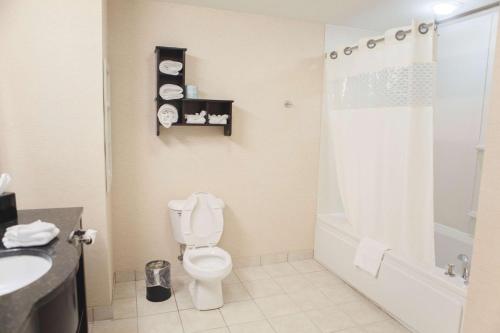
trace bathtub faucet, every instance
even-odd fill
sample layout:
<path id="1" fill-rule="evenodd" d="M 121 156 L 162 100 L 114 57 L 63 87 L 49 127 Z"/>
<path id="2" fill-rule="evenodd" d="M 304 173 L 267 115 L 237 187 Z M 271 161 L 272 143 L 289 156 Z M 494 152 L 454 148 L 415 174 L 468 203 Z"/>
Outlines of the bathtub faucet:
<path id="1" fill-rule="evenodd" d="M 470 269 L 470 260 L 468 256 L 464 254 L 459 254 L 461 255 L 458 255 L 457 259 L 462 262 L 463 268 L 462 277 L 464 280 L 464 284 L 467 285 L 468 285 L 469 281 Z"/>

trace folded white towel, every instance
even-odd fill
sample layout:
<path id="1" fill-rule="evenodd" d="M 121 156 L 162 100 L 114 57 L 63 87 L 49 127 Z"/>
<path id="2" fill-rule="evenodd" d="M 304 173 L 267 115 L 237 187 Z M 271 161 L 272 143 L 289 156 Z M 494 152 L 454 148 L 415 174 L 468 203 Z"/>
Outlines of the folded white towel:
<path id="1" fill-rule="evenodd" d="M 51 223 L 44 222 L 38 219 L 37 221 L 27 224 L 14 225 L 6 229 L 4 236 L 14 240 L 18 240 L 22 241 L 24 240 L 28 240 L 34 235 L 44 232 L 51 232 L 56 229 L 57 229 L 55 225 Z"/>
<path id="2" fill-rule="evenodd" d="M 159 95 L 160 95 L 162 99 L 167 100 L 175 99 L 179 99 L 183 97 L 183 88 L 177 85 L 171 84 L 165 84 L 160 87 L 159 91 Z"/>
<path id="3" fill-rule="evenodd" d="M 0 175 L 0 195 L 4 193 L 11 180 L 11 178 L 9 174 L 8 174 L 5 173 Z"/>
<path id="4" fill-rule="evenodd" d="M 167 95 L 161 96 L 163 100 L 174 100 L 181 99 L 185 96 L 182 94 L 176 94 L 172 95 Z"/>
<path id="5" fill-rule="evenodd" d="M 28 238 L 22 240 L 17 238 L 12 238 L 6 235 L 2 238 L 2 242 L 5 248 L 24 247 L 40 246 L 48 244 L 51 241 L 59 234 L 60 231 L 56 226 L 53 230 L 49 231 L 40 232 L 32 235 Z"/>
<path id="6" fill-rule="evenodd" d="M 180 62 L 169 60 L 165 60 L 159 63 L 159 71 L 165 74 L 174 75 L 178 75 L 181 70 L 182 70 L 183 66 L 184 65 Z"/>
<path id="7" fill-rule="evenodd" d="M 176 107 L 170 104 L 163 104 L 159 109 L 158 113 L 157 114 L 159 121 L 162 125 L 163 126 L 167 128 L 170 128 L 172 124 L 177 122 L 178 120 L 178 111 Z"/>
<path id="8" fill-rule="evenodd" d="M 379 242 L 369 238 L 363 238 L 358 245 L 354 261 L 354 265 L 359 268 L 367 272 L 373 276 L 377 277 L 385 252 L 390 249 L 387 246 Z"/>
<path id="9" fill-rule="evenodd" d="M 201 111 L 200 113 L 192 114 L 187 114 L 185 115 L 186 123 L 191 124 L 205 124 L 206 120 L 205 115 L 208 113 L 205 111 Z"/>
<path id="10" fill-rule="evenodd" d="M 212 124 L 227 124 L 227 120 L 229 116 L 227 115 L 209 115 L 209 123 Z"/>

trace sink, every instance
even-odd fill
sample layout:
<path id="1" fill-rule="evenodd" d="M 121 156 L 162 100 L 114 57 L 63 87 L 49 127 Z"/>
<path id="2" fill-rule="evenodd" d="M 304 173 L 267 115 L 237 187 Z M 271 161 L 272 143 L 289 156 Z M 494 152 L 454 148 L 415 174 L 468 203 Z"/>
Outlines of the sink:
<path id="1" fill-rule="evenodd" d="M 13 292 L 30 284 L 37 280 L 49 271 L 52 265 L 52 261 L 50 257 L 44 253 L 33 250 L 8 250 L 4 251 L 0 251 L 0 296 Z"/>

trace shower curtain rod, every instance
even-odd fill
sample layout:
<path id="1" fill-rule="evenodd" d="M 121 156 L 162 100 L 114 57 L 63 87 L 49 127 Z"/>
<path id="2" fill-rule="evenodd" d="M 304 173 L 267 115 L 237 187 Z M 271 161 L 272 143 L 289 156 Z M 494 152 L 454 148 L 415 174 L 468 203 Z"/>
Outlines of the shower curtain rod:
<path id="1" fill-rule="evenodd" d="M 425 34 L 428 32 L 429 28 L 434 26 L 436 29 L 440 24 L 444 24 L 454 20 L 462 18 L 471 15 L 494 8 L 500 6 L 500 1 L 498 1 L 490 4 L 466 11 L 456 15 L 448 17 L 444 19 L 440 20 L 436 20 L 430 23 L 423 23 L 418 26 L 419 33 Z M 404 40 L 407 34 L 412 32 L 412 28 L 407 30 L 399 30 L 396 34 L 396 40 Z M 367 47 L 371 49 L 375 47 L 377 43 L 384 41 L 386 39 L 383 37 L 376 39 L 370 39 L 367 43 Z M 353 46 L 344 48 L 344 54 L 348 55 L 352 54 L 352 51 L 359 48 L 358 44 Z M 338 57 L 338 53 L 336 51 L 332 51 L 329 55 L 331 59 L 335 59 Z"/>

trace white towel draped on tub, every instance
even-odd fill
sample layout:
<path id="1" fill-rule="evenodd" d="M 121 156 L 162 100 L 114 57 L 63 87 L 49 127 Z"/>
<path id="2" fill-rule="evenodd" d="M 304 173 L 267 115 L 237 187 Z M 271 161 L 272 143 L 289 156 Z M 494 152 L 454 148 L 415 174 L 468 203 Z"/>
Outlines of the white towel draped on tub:
<path id="1" fill-rule="evenodd" d="M 165 100 L 182 99 L 183 97 L 183 88 L 177 85 L 171 84 L 165 84 L 160 87 L 159 92 L 160 97 Z"/>
<path id="2" fill-rule="evenodd" d="M 12 226 L 6 229 L 6 231 L 2 240 L 3 244 L 6 248 L 40 246 L 47 244 L 58 235 L 60 231 L 54 224 L 45 222 L 39 220 L 32 223 Z"/>
<path id="3" fill-rule="evenodd" d="M 367 272 L 372 276 L 377 277 L 385 252 L 390 249 L 387 246 L 379 242 L 369 238 L 363 238 L 358 245 L 354 261 L 354 265 L 359 268 Z"/>
<path id="4" fill-rule="evenodd" d="M 159 66 L 159 70 L 160 72 L 165 74 L 177 76 L 182 69 L 184 65 L 180 62 L 171 60 L 165 60 L 160 62 Z"/>

